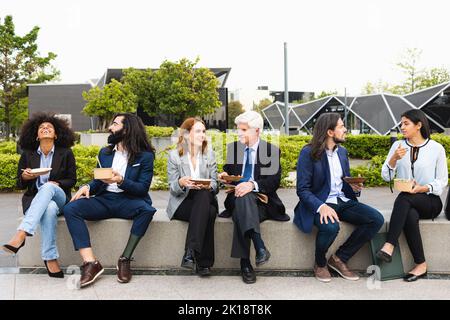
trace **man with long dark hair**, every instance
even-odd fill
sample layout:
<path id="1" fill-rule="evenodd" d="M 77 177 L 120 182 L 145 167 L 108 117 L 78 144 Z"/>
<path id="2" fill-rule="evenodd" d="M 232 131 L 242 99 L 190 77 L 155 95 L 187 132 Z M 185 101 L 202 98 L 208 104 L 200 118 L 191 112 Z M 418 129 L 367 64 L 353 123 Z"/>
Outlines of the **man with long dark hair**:
<path id="1" fill-rule="evenodd" d="M 294 222 L 300 230 L 306 233 L 310 233 L 314 224 L 318 229 L 316 240 L 314 273 L 318 280 L 324 282 L 332 281 L 327 265 L 345 279 L 350 280 L 359 280 L 358 276 L 347 267 L 348 260 L 368 241 L 375 235 L 384 223 L 384 218 L 377 210 L 357 201 L 355 193 L 360 193 L 362 184 L 349 184 L 342 177 L 350 177 L 350 170 L 347 150 L 339 145 L 345 141 L 346 129 L 340 115 L 336 113 L 325 113 L 318 118 L 313 131 L 313 140 L 301 150 L 297 164 L 297 194 L 300 200 L 295 209 Z M 340 220 L 353 224 L 356 228 L 348 239 L 327 261 L 326 254 L 338 234 Z"/>
<path id="2" fill-rule="evenodd" d="M 132 276 L 130 266 L 132 255 L 139 241 L 144 235 L 156 211 L 152 206 L 152 202 L 148 193 L 153 174 L 154 150 L 147 138 L 146 132 L 142 121 L 136 115 L 125 113 L 115 115 L 109 129 L 111 134 L 108 139 L 109 146 L 100 150 L 98 158 L 102 168 L 112 168 L 112 177 L 108 179 L 94 180 L 80 188 L 69 204 L 64 207 L 64 215 L 73 240 L 75 250 L 79 251 L 83 261 L 80 283 L 81 288 L 94 282 L 104 270 L 94 254 L 91 246 L 89 234 L 85 220 L 97 221 L 112 218 L 119 218 L 133 220 L 133 224 L 128 242 L 117 264 L 117 276 L 119 282 L 126 283 L 130 281 Z"/>

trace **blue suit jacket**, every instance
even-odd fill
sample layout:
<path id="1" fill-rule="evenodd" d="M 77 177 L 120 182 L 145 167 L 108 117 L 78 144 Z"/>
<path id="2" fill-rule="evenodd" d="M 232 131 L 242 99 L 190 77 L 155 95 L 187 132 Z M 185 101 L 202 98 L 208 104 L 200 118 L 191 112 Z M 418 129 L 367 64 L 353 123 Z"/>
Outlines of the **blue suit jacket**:
<path id="1" fill-rule="evenodd" d="M 299 229 L 306 233 L 311 233 L 314 220 L 314 216 L 317 212 L 318 208 L 327 200 L 331 189 L 330 185 L 331 181 L 329 165 L 326 152 L 323 153 L 320 160 L 313 160 L 311 156 L 311 146 L 307 145 L 300 152 L 297 164 L 297 194 L 300 200 L 294 210 L 294 223 Z M 350 169 L 347 150 L 343 147 L 339 145 L 338 150 L 338 155 L 344 176 L 350 176 Z M 354 191 L 349 184 L 343 181 L 343 192 L 347 198 L 357 201 Z"/>
<path id="2" fill-rule="evenodd" d="M 133 164 L 128 164 L 123 181 L 119 188 L 124 190 L 124 194 L 131 198 L 142 198 L 152 206 L 152 202 L 148 192 L 150 187 L 153 175 L 153 170 L 154 154 L 151 152 L 141 152 L 136 158 Z M 102 148 L 99 153 L 99 160 L 103 168 L 111 168 L 115 152 L 116 151 L 109 152 L 109 148 Z M 90 189 L 90 194 L 99 195 L 106 191 L 107 184 L 106 184 L 100 180 L 94 180 L 89 183 Z"/>

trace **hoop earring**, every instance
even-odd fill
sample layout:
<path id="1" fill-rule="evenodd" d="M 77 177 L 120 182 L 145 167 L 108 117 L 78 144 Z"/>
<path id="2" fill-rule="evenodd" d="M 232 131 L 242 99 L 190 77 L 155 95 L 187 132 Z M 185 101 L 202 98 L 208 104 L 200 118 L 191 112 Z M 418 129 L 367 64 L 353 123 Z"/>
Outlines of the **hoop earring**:
<path id="1" fill-rule="evenodd" d="M 37 138 L 36 136 L 36 141 L 40 141 L 38 136 Z"/>

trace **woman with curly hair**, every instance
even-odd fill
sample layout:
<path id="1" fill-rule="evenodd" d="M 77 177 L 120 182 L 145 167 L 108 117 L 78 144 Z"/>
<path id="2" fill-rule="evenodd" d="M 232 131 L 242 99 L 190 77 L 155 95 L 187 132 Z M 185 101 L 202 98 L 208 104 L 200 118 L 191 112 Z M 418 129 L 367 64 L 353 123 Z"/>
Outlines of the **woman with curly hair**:
<path id="1" fill-rule="evenodd" d="M 57 218 L 60 213 L 60 209 L 71 199 L 71 188 L 76 184 L 76 170 L 75 159 L 71 148 L 74 144 L 75 136 L 73 132 L 66 121 L 52 114 L 46 113 L 36 113 L 22 126 L 20 138 L 18 143 L 23 151 L 18 165 L 17 186 L 21 189 L 27 189 L 22 198 L 24 217 L 16 233 L 8 243 L 2 246 L 4 251 L 15 254 L 25 245 L 26 236 L 33 236 L 38 225 L 41 229 L 41 255 L 50 277 L 63 278 L 64 276 L 57 261 L 59 256 L 56 244 L 56 234 Z"/>

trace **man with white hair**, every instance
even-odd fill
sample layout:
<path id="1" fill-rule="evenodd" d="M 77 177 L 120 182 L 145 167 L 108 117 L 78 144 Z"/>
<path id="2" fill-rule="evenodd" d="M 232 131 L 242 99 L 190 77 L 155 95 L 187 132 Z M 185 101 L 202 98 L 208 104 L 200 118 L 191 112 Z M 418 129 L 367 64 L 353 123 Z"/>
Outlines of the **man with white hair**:
<path id="1" fill-rule="evenodd" d="M 243 176 L 238 182 L 234 182 L 235 187 L 230 190 L 224 204 L 227 209 L 218 216 L 225 217 L 232 216 L 234 224 L 233 239 L 231 255 L 232 257 L 241 259 L 241 270 L 243 281 L 247 283 L 254 283 L 256 279 L 256 274 L 250 262 L 250 242 L 253 241 L 256 253 L 256 267 L 265 263 L 270 259 L 270 254 L 261 237 L 260 222 L 269 219 L 281 221 L 289 221 L 289 217 L 285 212 L 285 208 L 276 192 L 280 185 L 281 176 L 280 155 L 280 149 L 260 138 L 263 128 L 263 120 L 260 114 L 254 111 L 248 111 L 239 115 L 235 120 L 238 130 L 239 141 L 227 145 L 227 159 L 223 172 L 218 175 L 219 181 L 228 184 L 227 176 Z"/>

